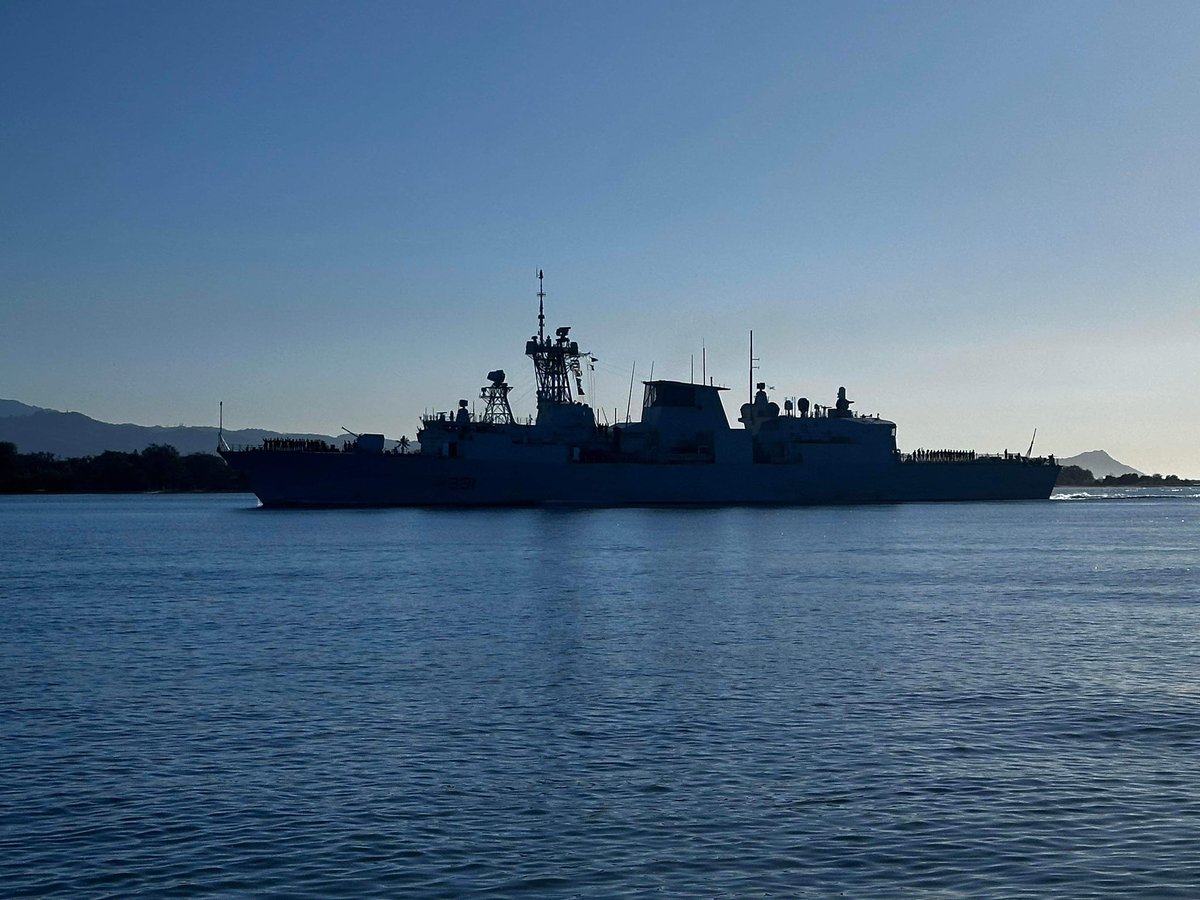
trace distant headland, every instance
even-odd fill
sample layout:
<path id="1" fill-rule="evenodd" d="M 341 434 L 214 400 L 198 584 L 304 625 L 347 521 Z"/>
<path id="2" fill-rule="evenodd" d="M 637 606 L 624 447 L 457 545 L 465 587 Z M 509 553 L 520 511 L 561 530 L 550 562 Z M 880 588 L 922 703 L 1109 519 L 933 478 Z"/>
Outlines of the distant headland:
<path id="1" fill-rule="evenodd" d="M 0 441 L 11 442 L 23 453 L 49 453 L 62 458 L 77 458 L 101 454 L 108 451 L 139 452 L 153 446 L 169 445 L 182 454 L 204 453 L 215 454 L 219 430 L 214 426 L 149 426 L 133 424 L 116 424 L 100 421 L 78 412 L 65 412 L 32 406 L 13 400 L 0 399 Z M 225 430 L 225 438 L 231 444 L 256 445 L 266 438 L 287 437 L 304 440 L 319 440 L 340 443 L 341 439 L 327 435 L 290 433 L 258 428 Z"/>
<path id="2" fill-rule="evenodd" d="M 1152 487 L 1193 485 L 1200 483 L 1196 480 L 1181 478 L 1175 475 L 1147 474 L 1116 460 L 1103 450 L 1094 450 L 1071 457 L 1060 459 L 1059 463 L 1063 467 L 1055 486 L 1085 486 L 1120 487 L 1139 486 Z"/>

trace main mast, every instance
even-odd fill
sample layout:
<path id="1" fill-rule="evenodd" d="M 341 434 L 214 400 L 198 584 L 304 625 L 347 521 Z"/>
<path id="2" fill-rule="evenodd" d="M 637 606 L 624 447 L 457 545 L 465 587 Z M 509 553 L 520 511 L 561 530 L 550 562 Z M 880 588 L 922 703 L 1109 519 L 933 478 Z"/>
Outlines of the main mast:
<path id="1" fill-rule="evenodd" d="M 539 410 L 544 403 L 555 404 L 569 404 L 573 402 L 572 379 L 576 393 L 583 397 L 581 355 L 578 343 L 569 339 L 570 326 L 556 328 L 554 339 L 546 337 L 545 330 L 543 272 L 539 268 L 537 276 L 539 283 L 539 325 L 538 334 L 527 341 L 526 353 L 533 361 L 537 386 L 537 395 Z"/>

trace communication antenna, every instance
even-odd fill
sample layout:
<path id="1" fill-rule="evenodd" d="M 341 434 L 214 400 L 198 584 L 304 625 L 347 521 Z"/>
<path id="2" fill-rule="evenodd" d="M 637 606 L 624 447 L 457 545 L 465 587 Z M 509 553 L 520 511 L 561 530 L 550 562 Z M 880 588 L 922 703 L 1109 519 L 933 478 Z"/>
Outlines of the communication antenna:
<path id="1" fill-rule="evenodd" d="M 753 330 L 750 330 L 749 335 L 749 402 L 754 403 L 754 387 L 755 383 L 754 372 L 759 367 L 754 364 L 760 360 L 754 356 L 753 343 Z"/>
<path id="2" fill-rule="evenodd" d="M 539 285 L 539 290 L 537 295 L 539 299 L 539 340 L 544 340 L 544 300 L 545 294 L 543 288 L 543 271 L 539 268 L 537 274 Z"/>
<path id="3" fill-rule="evenodd" d="M 1031 458 L 1033 446 L 1036 439 L 1037 429 L 1036 426 L 1033 431 L 1033 434 L 1026 456 L 1027 459 Z"/>

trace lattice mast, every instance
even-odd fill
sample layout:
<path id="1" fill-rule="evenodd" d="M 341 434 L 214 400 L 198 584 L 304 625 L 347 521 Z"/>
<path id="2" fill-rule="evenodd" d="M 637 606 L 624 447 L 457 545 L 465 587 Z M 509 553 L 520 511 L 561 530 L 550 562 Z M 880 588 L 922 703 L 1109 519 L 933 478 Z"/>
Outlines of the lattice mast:
<path id="1" fill-rule="evenodd" d="M 496 424 L 512 424 L 514 419 L 508 397 L 509 392 L 513 389 L 505 381 L 505 372 L 501 370 L 496 370 L 488 374 L 490 384 L 481 388 L 480 397 L 486 404 L 482 419 L 483 423 Z"/>
<path id="2" fill-rule="evenodd" d="M 574 401 L 575 394 L 572 390 L 572 380 L 577 396 L 583 396 L 581 354 L 578 343 L 569 339 L 570 326 L 556 328 L 554 339 L 546 337 L 545 330 L 543 272 L 539 269 L 537 275 L 539 283 L 539 332 L 527 342 L 526 353 L 533 361 L 537 386 L 537 395 L 539 406 L 543 403 L 569 404 Z"/>

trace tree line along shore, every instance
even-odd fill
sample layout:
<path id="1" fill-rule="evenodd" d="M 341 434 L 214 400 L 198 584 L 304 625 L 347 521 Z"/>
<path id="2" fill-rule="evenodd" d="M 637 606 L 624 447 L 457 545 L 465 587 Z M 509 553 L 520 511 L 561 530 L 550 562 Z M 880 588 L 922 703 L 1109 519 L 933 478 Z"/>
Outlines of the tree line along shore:
<path id="1" fill-rule="evenodd" d="M 57 493 L 128 493 L 165 491 L 174 492 L 246 492 L 248 488 L 240 474 L 227 466 L 221 458 L 209 453 L 180 454 L 173 446 L 158 443 L 134 452 L 107 451 L 95 456 L 61 459 L 50 453 L 42 452 L 22 454 L 12 442 L 0 442 L 0 494 Z M 1091 471 L 1077 466 L 1064 466 L 1057 481 L 1058 486 L 1114 487 L 1143 486 L 1183 486 L 1200 484 L 1197 480 L 1182 479 L 1174 475 L 1126 475 L 1095 478 Z"/>
<path id="2" fill-rule="evenodd" d="M 12 442 L 0 442 L 0 494 L 59 493 L 131 493 L 164 491 L 175 492 L 244 492 L 248 489 L 241 475 L 226 465 L 220 457 L 207 453 L 180 454 L 174 446 L 158 444 L 133 452 L 107 451 L 95 456 L 61 459 L 50 453 L 40 452 L 21 454 Z"/>
<path id="3" fill-rule="evenodd" d="M 1090 470 L 1077 466 L 1063 466 L 1055 486 L 1107 487 L 1138 487 L 1187 486 L 1200 484 L 1200 481 L 1192 479 L 1183 479 L 1175 475 L 1154 475 L 1125 474 L 1117 476 L 1110 475 L 1097 479 Z"/>

